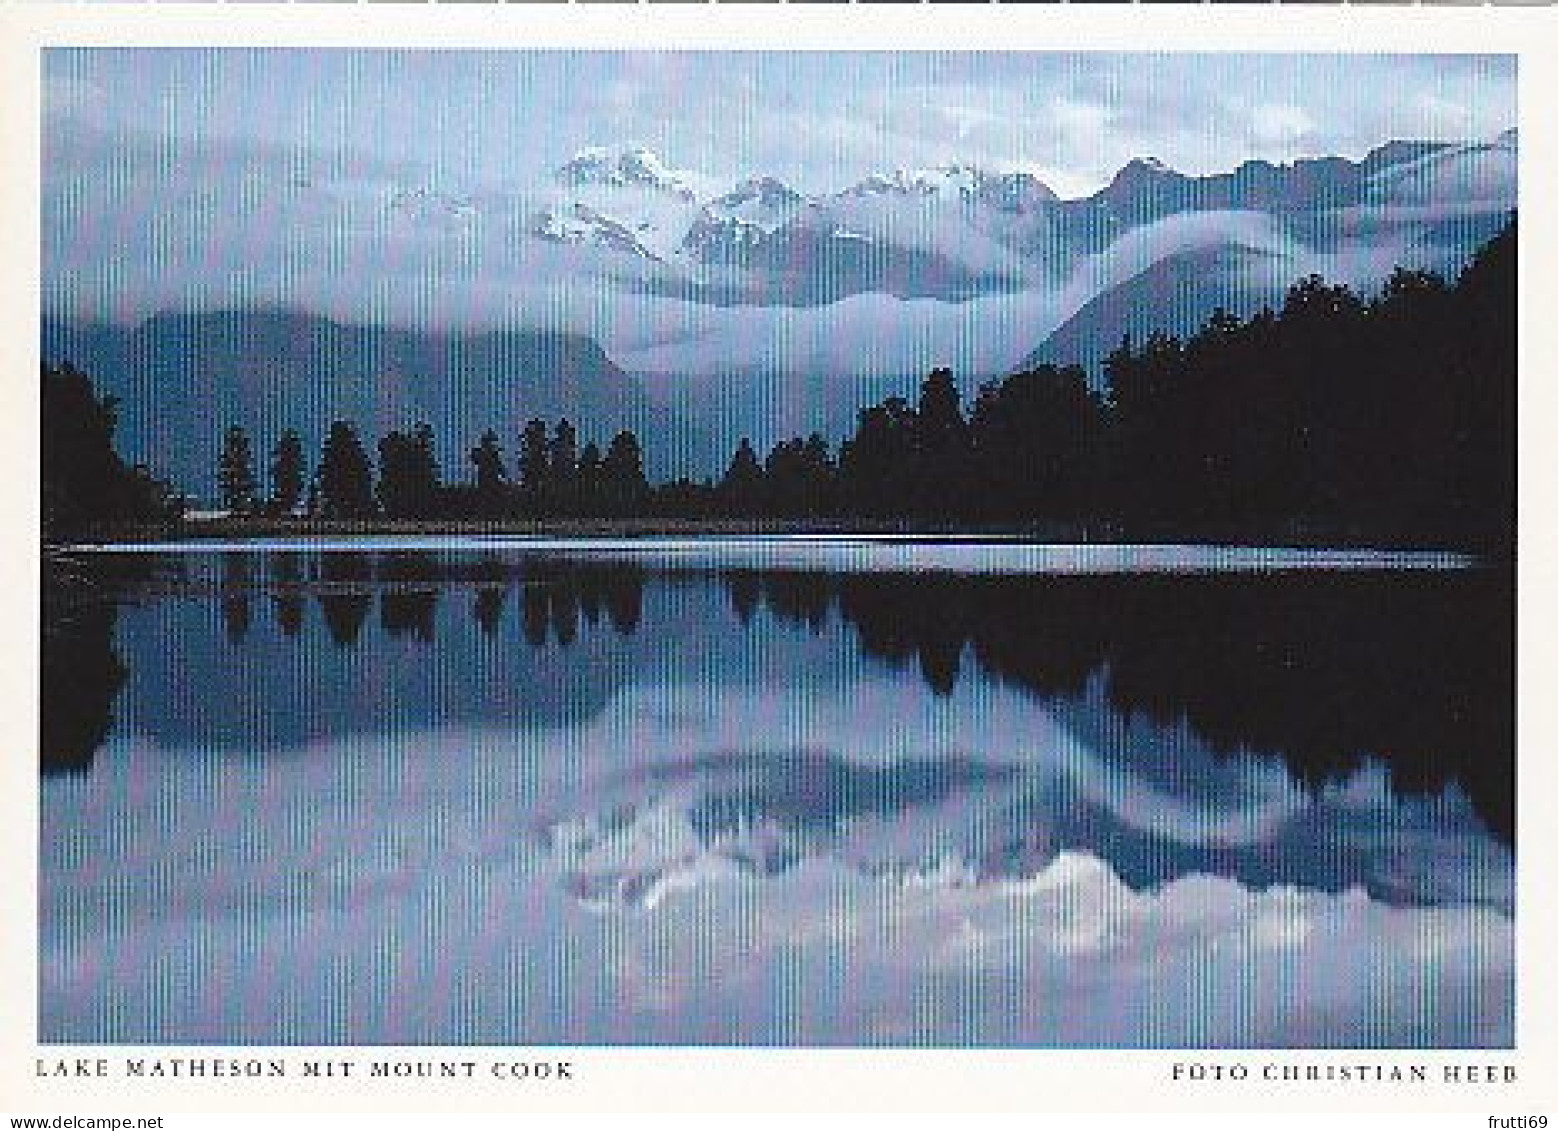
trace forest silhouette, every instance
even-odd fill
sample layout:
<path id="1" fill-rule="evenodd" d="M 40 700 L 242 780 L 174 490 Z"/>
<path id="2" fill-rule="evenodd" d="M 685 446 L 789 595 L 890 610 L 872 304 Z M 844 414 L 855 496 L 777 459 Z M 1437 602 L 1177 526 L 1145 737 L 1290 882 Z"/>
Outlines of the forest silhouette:
<path id="1" fill-rule="evenodd" d="M 1042 365 L 983 384 L 967 402 L 951 370 L 937 367 L 924 378 L 916 401 L 894 396 L 861 410 L 854 430 L 835 447 L 821 434 L 780 440 L 764 456 L 743 437 L 718 478 L 649 484 L 639 436 L 619 430 L 602 449 L 567 420 L 528 420 L 509 449 L 497 428 L 487 430 L 469 454 L 465 476 L 444 474 L 430 425 L 390 431 L 370 449 L 353 421 L 334 420 L 311 472 L 296 429 L 284 429 L 269 450 L 267 485 L 256 469 L 255 446 L 241 423 L 227 424 L 215 473 L 223 507 L 238 519 L 306 527 L 311 520 L 376 525 L 464 520 L 492 523 L 590 518 L 1013 531 L 1101 540 L 1121 537 L 1448 545 L 1508 554 L 1514 544 L 1517 226 L 1513 217 L 1452 282 L 1432 273 L 1398 269 L 1371 298 L 1313 275 L 1291 286 L 1281 307 L 1241 319 L 1220 310 L 1184 340 L 1164 333 L 1120 343 L 1095 383 L 1079 366 Z M 63 363 L 43 372 L 43 506 L 45 539 L 174 524 L 185 501 L 143 467 L 128 467 L 112 447 L 117 404 L 94 393 L 89 378 Z"/>

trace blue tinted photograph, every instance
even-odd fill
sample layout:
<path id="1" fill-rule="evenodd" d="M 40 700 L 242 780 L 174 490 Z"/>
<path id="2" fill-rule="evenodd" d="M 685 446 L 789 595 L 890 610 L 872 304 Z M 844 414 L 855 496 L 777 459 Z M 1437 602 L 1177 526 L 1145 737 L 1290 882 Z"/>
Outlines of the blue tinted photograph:
<path id="1" fill-rule="evenodd" d="M 1501 55 L 49 48 L 43 52 L 38 1027 L 44 1043 L 1149 1049 L 1514 1047 L 1516 1037 L 1515 652 L 1518 133 L 1515 58 Z"/>

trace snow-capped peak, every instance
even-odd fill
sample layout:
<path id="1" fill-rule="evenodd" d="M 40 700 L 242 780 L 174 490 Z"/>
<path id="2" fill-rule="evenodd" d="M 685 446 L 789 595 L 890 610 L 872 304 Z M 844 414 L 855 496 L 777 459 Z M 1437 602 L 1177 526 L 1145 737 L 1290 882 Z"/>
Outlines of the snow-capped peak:
<path id="1" fill-rule="evenodd" d="M 748 178 L 705 204 L 683 237 L 679 249 L 705 262 L 738 262 L 753 248 L 800 215 L 811 201 L 771 175 Z"/>
<path id="2" fill-rule="evenodd" d="M 763 176 L 743 181 L 730 191 L 710 201 L 703 209 L 700 218 L 701 223 L 733 222 L 766 231 L 771 231 L 790 219 L 806 205 L 806 197 L 773 177 Z"/>
<path id="3" fill-rule="evenodd" d="M 531 234 L 556 243 L 582 244 L 587 243 L 623 252 L 649 261 L 661 258 L 645 239 L 651 225 L 640 224 L 637 233 L 625 223 L 603 214 L 581 202 L 575 202 L 571 207 L 548 210 L 537 218 Z"/>
<path id="4" fill-rule="evenodd" d="M 1021 171 L 996 172 L 966 163 L 950 163 L 944 165 L 920 169 L 898 169 L 890 173 L 872 175 L 844 192 L 845 196 L 889 195 L 930 197 L 981 203 L 1006 212 L 1021 212 L 1057 199 L 1055 194 L 1034 175 Z"/>
<path id="5" fill-rule="evenodd" d="M 557 170 L 555 175 L 558 182 L 569 187 L 600 185 L 615 187 L 640 186 L 672 193 L 690 200 L 696 197 L 692 173 L 671 168 L 653 151 L 640 147 L 611 148 L 595 146 L 583 149 Z"/>
<path id="6" fill-rule="evenodd" d="M 920 169 L 899 168 L 889 173 L 873 174 L 846 191 L 846 195 L 898 194 L 903 195 L 938 195 L 943 193 L 974 192 L 983 173 L 972 166 L 955 163 L 935 167 Z"/>
<path id="7" fill-rule="evenodd" d="M 803 201 L 802 195 L 774 177 L 765 175 L 750 178 L 739 183 L 730 191 L 712 201 L 712 206 L 728 211 L 750 206 L 765 209 L 790 209 Z"/>

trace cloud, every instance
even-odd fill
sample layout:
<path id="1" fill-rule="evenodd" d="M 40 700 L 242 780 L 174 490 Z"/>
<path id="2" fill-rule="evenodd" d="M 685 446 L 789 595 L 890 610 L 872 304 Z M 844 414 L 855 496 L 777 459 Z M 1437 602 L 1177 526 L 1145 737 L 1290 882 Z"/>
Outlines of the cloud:
<path id="1" fill-rule="evenodd" d="M 834 191 L 884 167 L 954 159 L 1030 164 L 1088 192 L 1132 157 L 1152 153 L 1187 171 L 1226 170 L 1251 155 L 1286 161 L 1319 150 L 1353 156 L 1392 137 L 1489 137 L 1515 121 L 1514 61 L 1507 57 L 1344 55 L 788 52 L 445 52 L 244 50 L 168 51 L 71 49 L 45 53 L 46 79 L 85 82 L 115 92 L 110 115 L 122 128 L 165 129 L 206 137 L 250 137 L 334 147 L 357 146 L 399 160 L 412 159 L 474 181 L 514 180 L 554 167 L 580 145 L 638 138 L 722 177 L 762 169 L 814 191 Z M 1252 155 L 1251 105 L 1304 115 L 1314 127 L 1301 137 L 1277 136 Z"/>
<path id="2" fill-rule="evenodd" d="M 1360 232 L 1335 249 L 1308 243 L 1258 211 L 1186 213 L 1131 229 L 1091 256 L 1041 260 L 1050 277 L 962 220 L 955 206 L 864 199 L 832 205 L 830 223 L 935 255 L 970 278 L 1005 279 L 1002 287 L 953 302 L 867 291 L 818 305 L 713 304 L 702 300 L 685 267 L 635 261 L 599 247 L 550 244 L 529 234 L 547 197 L 495 189 L 424 191 L 416 168 L 354 160 L 351 155 L 205 142 L 135 139 L 103 162 L 96 139 L 68 131 L 58 137 L 44 206 L 45 308 L 58 317 L 130 323 L 167 309 L 288 306 L 347 322 L 462 330 L 525 326 L 589 334 L 624 370 L 693 379 L 740 373 L 788 373 L 824 380 L 895 378 L 941 363 L 974 375 L 1009 371 L 1046 335 L 1100 294 L 1175 256 L 1234 247 L 1258 253 L 1260 267 L 1240 282 L 1274 291 L 1310 271 L 1353 284 L 1374 285 L 1415 252 L 1390 223 L 1427 223 L 1468 206 L 1412 204 L 1350 210 L 1338 218 Z M 1402 183 L 1404 200 L 1424 200 L 1420 184 L 1460 175 L 1442 169 Z M 169 167 L 202 170 L 199 176 L 163 183 Z M 752 282 L 735 271 L 725 278 L 741 294 Z"/>
<path id="3" fill-rule="evenodd" d="M 740 372 L 886 380 L 942 363 L 979 376 L 1006 371 L 1094 296 L 1167 257 L 1230 243 L 1262 253 L 1262 282 L 1278 288 L 1307 270 L 1368 284 L 1422 249 L 1396 231 L 1370 230 L 1343 251 L 1251 212 L 1186 215 L 1124 233 L 1086 256 L 1051 232 L 982 232 L 963 223 L 955 206 L 857 201 L 833 206 L 841 227 L 892 239 L 900 254 L 931 253 L 955 303 L 867 290 L 821 306 L 757 307 L 774 297 L 737 268 L 690 281 L 687 268 L 637 262 L 590 247 L 555 247 L 527 234 L 549 200 L 548 168 L 585 142 L 631 137 L 677 145 L 667 156 L 721 177 L 772 171 L 812 190 L 831 191 L 870 171 L 964 159 L 1032 170 L 1064 190 L 1082 191 L 1144 151 L 1191 170 L 1228 168 L 1253 153 L 1361 149 L 1443 119 L 1436 99 L 1466 108 L 1457 128 L 1477 128 L 1512 111 L 1511 68 L 1495 61 L 1458 69 L 1423 99 L 1394 100 L 1388 121 L 1357 89 L 1390 81 L 1428 82 L 1415 66 L 1354 57 L 975 56 L 606 54 L 440 54 L 365 52 L 50 51 L 45 59 L 44 302 L 50 314 L 83 321 L 135 321 L 162 310 L 256 304 L 298 307 L 340 320 L 461 330 L 530 325 L 592 335 L 621 367 L 670 379 L 709 379 Z M 1429 162 L 1379 190 L 1379 207 L 1338 217 L 1359 230 L 1451 216 L 1471 192 L 1482 202 L 1513 197 L 1513 157 L 1501 153 L 1475 160 Z M 692 90 L 695 112 L 670 119 L 656 108 Z M 813 304 L 801 279 L 783 301 Z M 678 221 L 667 213 L 662 223 L 674 245 Z M 428 98 L 390 96 L 415 87 Z"/>
<path id="4" fill-rule="evenodd" d="M 1067 318 L 1096 295 L 1143 273 L 1156 264 L 1176 256 L 1231 247 L 1286 258 L 1293 249 L 1293 241 L 1279 231 L 1275 220 L 1267 213 L 1248 211 L 1208 211 L 1178 214 L 1131 229 L 1100 252 L 1083 260 L 1070 278 L 1062 295 L 1061 308 Z"/>
<path id="5" fill-rule="evenodd" d="M 1303 108 L 1288 104 L 1265 104 L 1252 109 L 1252 138 L 1263 147 L 1291 147 L 1309 142 L 1316 129 L 1316 122 Z"/>
<path id="6" fill-rule="evenodd" d="M 64 75 L 44 77 L 41 92 L 41 103 L 47 122 L 45 137 L 54 129 L 74 123 L 98 125 L 106 125 L 109 119 L 112 101 L 103 84 L 89 79 Z"/>

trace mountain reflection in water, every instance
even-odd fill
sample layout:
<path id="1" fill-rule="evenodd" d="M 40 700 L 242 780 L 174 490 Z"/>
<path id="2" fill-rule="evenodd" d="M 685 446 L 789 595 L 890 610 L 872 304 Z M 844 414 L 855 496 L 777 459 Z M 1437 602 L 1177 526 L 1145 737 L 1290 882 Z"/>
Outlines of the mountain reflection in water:
<path id="1" fill-rule="evenodd" d="M 1106 1045 L 1507 1044 L 1512 1041 L 1514 799 L 1512 601 L 1508 577 L 1490 570 L 1042 576 L 687 569 L 516 552 L 285 552 L 78 558 L 44 587 L 43 1033 L 48 1040 L 480 1041 Z M 253 991 L 224 1004 L 176 987 L 191 939 L 250 970 L 285 961 L 312 997 Z M 384 1012 L 408 984 L 430 995 L 406 1013 Z"/>

